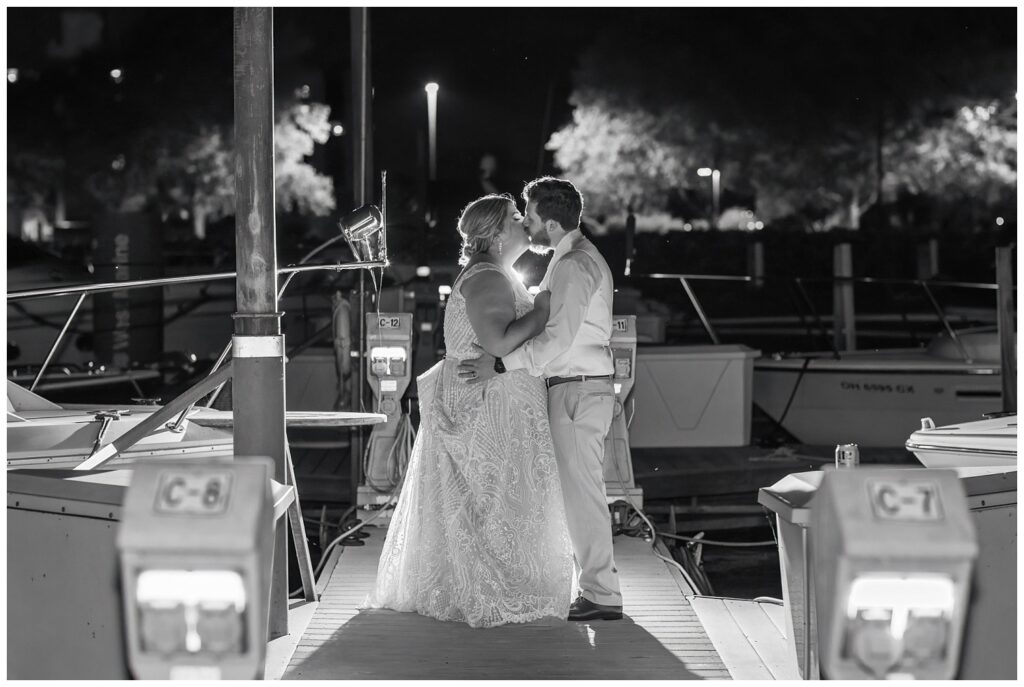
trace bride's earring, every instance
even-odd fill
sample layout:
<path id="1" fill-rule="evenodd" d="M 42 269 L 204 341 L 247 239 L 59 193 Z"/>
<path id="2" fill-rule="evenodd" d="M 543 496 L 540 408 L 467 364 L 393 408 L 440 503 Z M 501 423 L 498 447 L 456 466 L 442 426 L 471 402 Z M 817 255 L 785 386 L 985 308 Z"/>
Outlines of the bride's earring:
<path id="1" fill-rule="evenodd" d="M 503 243 L 499 238 L 497 247 L 499 256 L 502 254 L 503 247 Z"/>

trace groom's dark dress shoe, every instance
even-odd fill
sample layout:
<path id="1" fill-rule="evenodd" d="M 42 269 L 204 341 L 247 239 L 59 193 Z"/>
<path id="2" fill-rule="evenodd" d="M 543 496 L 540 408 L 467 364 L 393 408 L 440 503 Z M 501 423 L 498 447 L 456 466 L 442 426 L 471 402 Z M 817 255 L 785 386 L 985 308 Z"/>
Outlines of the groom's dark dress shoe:
<path id="1" fill-rule="evenodd" d="M 571 604 L 568 616 L 568 620 L 572 621 L 617 620 L 623 618 L 622 606 L 603 605 L 595 603 L 581 596 Z"/>

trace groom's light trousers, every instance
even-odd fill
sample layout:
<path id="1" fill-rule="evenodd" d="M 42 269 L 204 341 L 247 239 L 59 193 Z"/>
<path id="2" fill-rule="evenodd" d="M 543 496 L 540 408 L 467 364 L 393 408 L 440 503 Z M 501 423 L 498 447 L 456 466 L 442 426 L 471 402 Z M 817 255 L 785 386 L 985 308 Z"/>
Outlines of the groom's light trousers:
<path id="1" fill-rule="evenodd" d="M 578 584 L 584 597 L 595 603 L 620 606 L 622 602 L 617 570 L 614 563 L 610 515 L 606 499 L 603 464 L 604 460 L 604 441 L 612 422 L 615 400 L 612 382 L 608 380 L 589 380 L 580 382 L 568 382 L 548 387 L 549 418 L 566 509 L 569 531 L 579 572 Z"/>

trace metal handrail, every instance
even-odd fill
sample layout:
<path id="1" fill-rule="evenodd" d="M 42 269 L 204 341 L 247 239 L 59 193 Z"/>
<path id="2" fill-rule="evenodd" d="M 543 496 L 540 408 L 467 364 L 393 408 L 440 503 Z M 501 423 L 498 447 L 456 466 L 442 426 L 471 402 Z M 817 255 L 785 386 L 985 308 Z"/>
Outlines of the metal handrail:
<path id="1" fill-rule="evenodd" d="M 796 277 L 793 281 L 804 303 L 809 309 L 820 331 L 821 335 L 831 348 L 835 358 L 839 359 L 839 352 L 837 347 L 833 338 L 829 337 L 823 320 L 819 314 L 812 300 L 804 287 L 802 278 Z"/>
<path id="2" fill-rule="evenodd" d="M 804 282 L 834 282 L 879 283 L 939 286 L 950 287 L 975 288 L 989 290 L 997 290 L 998 285 L 994 283 L 967 282 L 893 278 L 836 276 L 832 277 L 775 277 L 768 275 L 757 276 L 757 280 L 782 280 L 799 279 Z M 664 279 L 680 279 L 712 281 L 736 281 L 751 282 L 755 278 L 748 275 L 733 275 L 674 273 L 653 273 L 649 274 L 633 274 L 632 277 Z"/>
<path id="3" fill-rule="evenodd" d="M 65 335 L 84 300 L 88 294 L 83 292 L 79 297 L 74 307 L 66 320 L 64 325 L 50 349 L 32 383 L 29 388 L 30 391 L 34 391 L 42 377 L 52 358 L 58 349 L 60 343 Z"/>
<path id="4" fill-rule="evenodd" d="M 945 313 L 931 291 L 927 283 L 922 282 L 921 284 L 928 298 L 939 317 L 947 332 L 951 339 L 957 347 L 961 355 L 966 363 L 973 363 L 972 359 L 963 345 L 959 337 L 948 321 Z"/>
<path id="5" fill-rule="evenodd" d="M 8 302 L 85 293 L 90 294 L 103 292 L 128 290 L 158 286 L 230 279 L 237 277 L 237 272 L 223 272 L 204 275 L 194 275 L 94 284 L 84 284 L 9 292 L 7 296 Z M 292 266 L 277 269 L 278 275 L 322 270 L 327 271 L 341 271 L 372 268 L 387 268 L 390 263 L 385 259 L 375 261 L 364 261 L 341 264 Z"/>
<path id="6" fill-rule="evenodd" d="M 824 333 L 824 324 L 802 284 L 810 282 L 825 283 L 857 283 L 890 285 L 895 284 L 920 286 L 924 291 L 934 311 L 965 362 L 969 364 L 974 362 L 931 290 L 933 286 L 990 290 L 998 290 L 998 284 L 989 283 L 912 279 L 868 277 L 835 276 L 830 278 L 774 277 L 759 276 L 757 281 L 768 280 L 793 281 L 805 302 L 810 307 L 813 317 Z M 674 279 L 680 281 L 706 332 L 715 345 L 721 342 L 689 281 L 727 281 L 750 282 L 754 281 L 754 277 L 747 275 L 692 274 L 672 273 L 652 273 L 650 274 L 636 274 L 632 276 L 659 279 Z M 833 342 L 832 346 L 834 355 L 840 356 Z"/>
<path id="7" fill-rule="evenodd" d="M 698 316 L 714 344 L 721 344 L 718 337 L 691 287 L 687 278 L 683 277 L 679 279 L 697 313 Z"/>
<path id="8" fill-rule="evenodd" d="M 348 241 L 344 234 L 340 234 L 319 245 L 300 259 L 297 264 L 301 266 L 316 255 L 343 237 Z M 213 365 L 207 376 L 212 376 L 225 361 L 231 349 L 233 341 L 229 341 Z M 173 432 L 180 430 L 188 414 L 198 401 L 198 397 L 183 410 L 171 428 Z M 306 270 L 293 269 L 278 290 L 277 298 L 281 299 L 296 273 Z M 213 388 L 205 407 L 212 407 L 225 385 L 226 381 Z M 357 255 L 355 248 L 348 242 L 353 255 Z"/>
<path id="9" fill-rule="evenodd" d="M 179 284 L 198 283 L 236 278 L 238 272 L 222 272 L 203 275 L 188 275 L 184 276 L 75 285 L 9 292 L 7 296 L 8 303 L 33 299 L 51 298 L 79 294 L 78 299 L 36 375 L 30 389 L 34 391 L 63 340 L 85 297 L 93 294 Z M 386 268 L 390 263 L 386 258 L 381 260 L 317 265 L 300 265 L 284 267 L 277 270 L 277 275 L 288 274 L 287 278 L 280 289 L 281 295 L 295 274 L 302 272 L 323 271 L 332 271 L 337 272 L 357 269 L 378 268 Z M 337 239 L 332 239 L 319 247 L 302 259 L 308 259 Z M 218 361 L 211 374 L 216 371 L 226 355 L 226 351 Z"/>
<path id="10" fill-rule="evenodd" d="M 665 273 L 653 273 L 651 274 L 633 274 L 632 277 L 639 277 L 663 279 L 713 280 L 714 281 L 741 281 L 750 282 L 754 278 L 744 275 L 723 275 L 701 274 L 687 274 Z"/>

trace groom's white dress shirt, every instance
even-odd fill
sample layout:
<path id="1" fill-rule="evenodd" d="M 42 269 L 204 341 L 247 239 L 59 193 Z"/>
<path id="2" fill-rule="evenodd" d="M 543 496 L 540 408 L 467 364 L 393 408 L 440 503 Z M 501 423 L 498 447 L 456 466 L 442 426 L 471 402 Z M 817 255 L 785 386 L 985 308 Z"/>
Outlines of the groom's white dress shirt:
<path id="1" fill-rule="evenodd" d="M 611 378 L 561 383 L 547 388 L 549 419 L 574 555 L 579 569 L 578 586 L 585 599 L 603 605 L 622 606 L 622 597 L 616 568 L 603 472 L 606 436 L 612 420 L 615 401 Z M 606 262 L 590 241 L 577 229 L 563 237 L 556 247 L 541 287 L 551 289 L 551 313 L 545 330 L 502 359 L 507 369 L 526 369 L 532 376 L 561 377 L 612 375 L 613 365 L 610 344 L 612 317 L 613 279 Z"/>
<path id="2" fill-rule="evenodd" d="M 556 247 L 540 287 L 551 291 L 551 311 L 545 331 L 502 358 L 506 369 L 525 369 L 533 376 L 553 377 L 612 374 L 614 369 L 609 345 L 612 323 L 613 282 L 611 272 L 592 244 L 578 228 L 563 237 Z"/>

